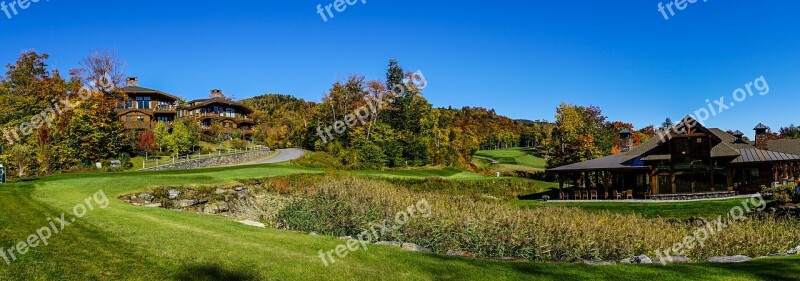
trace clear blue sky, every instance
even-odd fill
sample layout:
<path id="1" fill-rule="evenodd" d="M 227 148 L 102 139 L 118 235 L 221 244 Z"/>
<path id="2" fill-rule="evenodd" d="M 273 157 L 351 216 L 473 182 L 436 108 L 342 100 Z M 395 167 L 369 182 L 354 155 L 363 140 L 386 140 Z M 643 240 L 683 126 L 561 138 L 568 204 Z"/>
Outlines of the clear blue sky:
<path id="1" fill-rule="evenodd" d="M 205 97 L 211 88 L 219 88 L 239 99 L 266 93 L 289 94 L 317 101 L 332 83 L 354 73 L 383 80 L 388 59 L 397 58 L 406 70 L 421 70 L 430 82 L 425 94 L 435 106 L 484 106 L 514 118 L 553 120 L 555 106 L 562 102 L 600 106 L 611 119 L 631 122 L 638 127 L 660 123 L 667 116 L 677 119 L 724 95 L 729 102 L 732 91 L 764 74 L 771 88 L 767 96 L 756 96 L 709 120 L 708 125 L 725 129 L 739 129 L 751 135 L 755 123 L 762 122 L 775 128 L 800 121 L 793 118 L 800 101 L 800 32 L 799 1 L 698 1 L 666 21 L 657 8 L 658 0 L 594 1 L 369 1 L 351 6 L 325 23 L 315 9 L 318 4 L 326 5 L 334 1 L 98 1 L 40 0 L 9 20 L 0 13 L 0 63 L 13 62 L 22 50 L 34 49 L 51 55 L 50 65 L 66 72 L 90 51 L 99 48 L 115 50 L 127 63 L 127 74 L 140 77 L 141 86 L 156 88 L 191 99 Z"/>

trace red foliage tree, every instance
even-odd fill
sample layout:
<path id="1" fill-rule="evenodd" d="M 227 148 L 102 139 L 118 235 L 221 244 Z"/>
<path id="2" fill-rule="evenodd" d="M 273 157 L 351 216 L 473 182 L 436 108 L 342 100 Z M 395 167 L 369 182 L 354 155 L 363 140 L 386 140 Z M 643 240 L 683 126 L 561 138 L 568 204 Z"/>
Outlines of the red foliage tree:
<path id="1" fill-rule="evenodd" d="M 152 152 L 155 150 L 156 146 L 156 142 L 154 133 L 151 131 L 143 131 L 139 136 L 137 140 L 137 144 L 138 148 L 148 152 Z"/>

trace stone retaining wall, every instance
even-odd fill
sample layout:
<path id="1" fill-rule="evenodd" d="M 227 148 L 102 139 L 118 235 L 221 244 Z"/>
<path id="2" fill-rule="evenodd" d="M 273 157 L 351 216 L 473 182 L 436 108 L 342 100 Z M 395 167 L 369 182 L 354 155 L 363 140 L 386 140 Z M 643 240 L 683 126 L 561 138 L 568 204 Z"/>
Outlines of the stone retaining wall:
<path id="1" fill-rule="evenodd" d="M 226 155 L 207 158 L 195 159 L 173 164 L 162 165 L 162 166 L 144 169 L 141 171 L 152 171 L 175 170 L 202 168 L 224 166 L 244 163 L 249 162 L 268 156 L 274 152 L 271 150 L 259 150 L 255 151 L 251 151 L 230 155 Z"/>

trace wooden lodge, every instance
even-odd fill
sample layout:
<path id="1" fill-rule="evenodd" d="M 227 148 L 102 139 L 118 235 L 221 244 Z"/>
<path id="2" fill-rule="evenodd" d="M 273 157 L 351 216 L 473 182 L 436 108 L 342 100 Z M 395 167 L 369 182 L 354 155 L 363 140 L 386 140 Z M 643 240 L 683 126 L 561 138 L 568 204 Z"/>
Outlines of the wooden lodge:
<path id="1" fill-rule="evenodd" d="M 181 98 L 161 91 L 138 86 L 138 78 L 129 76 L 126 80 L 126 86 L 121 89 L 127 94 L 127 99 L 117 104 L 117 112 L 119 119 L 124 125 L 126 129 L 137 130 L 153 130 L 158 122 L 163 122 L 170 128 L 177 119 L 191 119 L 196 121 L 204 132 L 210 132 L 213 123 L 218 122 L 222 128 L 222 133 L 231 134 L 238 130 L 242 132 L 246 138 L 251 136 L 254 122 L 250 116 L 253 110 L 242 104 L 225 97 L 221 90 L 212 90 L 210 98 L 191 101 L 187 103 L 183 103 Z"/>
<path id="2" fill-rule="evenodd" d="M 731 134 L 716 128 L 706 128 L 688 116 L 674 129 L 665 132 L 634 148 L 632 134 L 628 129 L 619 133 L 622 143 L 620 153 L 605 157 L 555 168 L 549 170 L 558 176 L 562 199 L 693 199 L 723 197 L 741 194 L 751 194 L 759 192 L 761 186 L 770 186 L 794 183 L 800 171 L 800 140 L 768 140 L 769 127 L 760 124 L 755 127 L 756 141 L 751 142 L 744 139 L 744 134 L 738 131 Z"/>

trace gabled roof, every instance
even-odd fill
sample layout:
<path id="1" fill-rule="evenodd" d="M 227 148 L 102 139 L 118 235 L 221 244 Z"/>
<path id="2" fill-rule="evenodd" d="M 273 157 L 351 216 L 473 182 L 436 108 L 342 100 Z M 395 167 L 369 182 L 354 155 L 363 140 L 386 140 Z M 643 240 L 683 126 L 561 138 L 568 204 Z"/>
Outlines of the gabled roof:
<path id="1" fill-rule="evenodd" d="M 756 130 L 764 130 L 769 129 L 769 127 L 761 123 L 760 123 L 753 129 Z"/>
<path id="2" fill-rule="evenodd" d="M 643 169 L 650 168 L 647 166 L 633 166 L 624 164 L 624 154 L 617 154 L 615 155 L 608 156 L 577 163 L 563 166 L 551 169 L 548 170 L 553 171 L 560 171 L 565 172 L 572 171 L 595 170 L 620 170 Z"/>
<path id="3" fill-rule="evenodd" d="M 796 154 L 800 155 L 800 139 L 786 139 L 784 140 L 774 140 L 768 141 L 768 150 L 773 151 L 785 153 Z"/>
<path id="4" fill-rule="evenodd" d="M 136 86 L 128 86 L 121 88 L 125 93 L 130 94 L 155 94 L 164 96 L 170 98 L 174 100 L 180 100 L 180 98 L 176 96 L 157 90 L 142 87 Z"/>
<path id="5" fill-rule="evenodd" d="M 243 104 L 230 100 L 226 98 L 210 98 L 208 99 L 201 99 L 190 101 L 189 103 L 194 105 L 187 107 L 187 110 L 191 110 L 207 106 L 215 103 L 228 105 L 235 106 L 242 108 L 248 111 L 248 113 L 252 113 L 254 111 L 248 107 Z"/>

